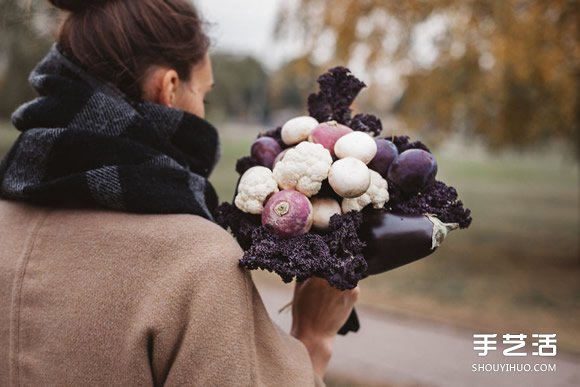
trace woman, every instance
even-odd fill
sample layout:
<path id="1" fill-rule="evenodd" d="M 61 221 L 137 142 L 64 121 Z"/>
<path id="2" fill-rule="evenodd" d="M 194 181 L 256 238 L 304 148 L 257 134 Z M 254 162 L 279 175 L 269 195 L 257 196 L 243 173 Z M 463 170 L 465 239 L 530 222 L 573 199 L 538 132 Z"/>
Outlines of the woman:
<path id="1" fill-rule="evenodd" d="M 229 234 L 211 222 L 217 198 L 207 179 L 219 155 L 217 132 L 204 118 L 204 99 L 213 83 L 207 40 L 198 15 L 187 0 L 49 0 L 52 4 L 68 12 L 55 45 L 29 78 L 41 97 L 20 107 L 13 115 L 14 125 L 23 132 L 0 166 L 0 327 L 0 385 L 320 385 L 331 354 L 334 337 L 352 309 L 359 290 L 339 292 L 320 280 L 310 279 L 294 289 L 292 337 L 280 331 L 269 318 L 249 274 L 236 265 L 242 251 Z"/>

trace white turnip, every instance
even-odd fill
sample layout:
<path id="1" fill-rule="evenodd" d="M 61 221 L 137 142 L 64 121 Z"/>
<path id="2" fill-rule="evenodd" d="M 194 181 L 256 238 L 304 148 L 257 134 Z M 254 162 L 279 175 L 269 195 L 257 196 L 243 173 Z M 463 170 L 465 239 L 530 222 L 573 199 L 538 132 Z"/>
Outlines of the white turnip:
<path id="1" fill-rule="evenodd" d="M 331 217 L 336 214 L 341 214 L 341 209 L 340 205 L 335 199 L 329 198 L 316 197 L 312 198 L 313 216 L 313 226 L 320 230 L 324 230 L 328 229 L 330 220 Z"/>

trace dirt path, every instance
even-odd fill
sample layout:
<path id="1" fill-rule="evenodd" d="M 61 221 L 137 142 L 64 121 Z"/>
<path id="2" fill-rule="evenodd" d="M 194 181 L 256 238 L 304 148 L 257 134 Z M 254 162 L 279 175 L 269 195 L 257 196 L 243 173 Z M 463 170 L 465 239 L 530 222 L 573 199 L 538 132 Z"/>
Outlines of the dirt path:
<path id="1" fill-rule="evenodd" d="M 580 358 L 566 354 L 559 353 L 556 357 L 545 357 L 531 356 L 531 345 L 525 348 L 528 357 L 506 357 L 502 355 L 502 345 L 485 357 L 478 357 L 473 348 L 473 333 L 515 333 L 513 332 L 473 332 L 377 312 L 357 307 L 362 329 L 357 333 L 338 338 L 335 347 L 335 351 L 329 367 L 330 373 L 373 383 L 385 382 L 405 386 L 435 386 L 456 387 L 475 386 L 511 387 L 520 386 L 557 387 L 580 386 Z M 291 318 L 290 312 L 279 314 L 277 310 L 291 299 L 291 287 L 282 288 L 259 285 L 260 292 L 271 317 L 288 332 Z M 472 372 L 472 365 L 486 363 L 529 363 L 533 368 L 536 363 L 556 364 L 556 372 Z"/>

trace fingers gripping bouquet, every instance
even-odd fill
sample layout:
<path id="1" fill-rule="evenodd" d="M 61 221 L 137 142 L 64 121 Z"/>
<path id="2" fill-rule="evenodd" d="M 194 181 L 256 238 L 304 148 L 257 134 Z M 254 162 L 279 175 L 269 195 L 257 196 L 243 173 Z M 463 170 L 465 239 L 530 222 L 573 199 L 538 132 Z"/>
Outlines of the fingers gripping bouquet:
<path id="1" fill-rule="evenodd" d="M 313 276 L 324 278 L 337 289 L 356 288 L 358 281 L 369 275 L 386 271 L 431 254 L 441 243 L 450 230 L 467 227 L 471 224 L 470 210 L 464 209 L 455 189 L 436 179 L 437 162 L 426 146 L 420 142 L 411 142 L 407 136 L 379 138 L 382 127 L 381 121 L 373 115 L 359 113 L 353 117 L 350 107 L 356 96 L 365 85 L 343 67 L 335 67 L 318 79 L 320 91 L 308 97 L 309 116 L 294 117 L 281 127 L 259 135 L 251 148 L 250 156 L 239 159 L 235 169 L 241 175 L 233 204 L 223 203 L 218 210 L 217 222 L 232 232 L 245 252 L 239 264 L 248 269 L 263 269 L 275 272 L 286 282 L 296 279 L 301 281 Z"/>

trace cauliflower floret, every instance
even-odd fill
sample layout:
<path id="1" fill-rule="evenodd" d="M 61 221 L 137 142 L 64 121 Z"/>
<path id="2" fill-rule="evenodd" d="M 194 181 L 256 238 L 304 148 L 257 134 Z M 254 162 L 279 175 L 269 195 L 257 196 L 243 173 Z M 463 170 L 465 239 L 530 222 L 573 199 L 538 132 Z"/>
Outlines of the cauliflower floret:
<path id="1" fill-rule="evenodd" d="M 238 192 L 235 198 L 234 202 L 237 208 L 244 212 L 254 214 L 262 214 L 264 202 L 269 195 L 279 191 L 278 186 L 273 177 L 271 169 L 261 166 L 254 166 L 246 171 L 242 176 L 238 185 Z"/>
<path id="2" fill-rule="evenodd" d="M 319 144 L 315 144 L 308 142 L 302 142 L 293 149 L 288 150 L 284 156 L 285 157 L 274 166 L 273 176 L 281 189 L 294 189 L 302 193 L 308 197 L 312 196 L 319 192 L 323 181 L 328 177 L 328 173 L 332 162 L 332 158 L 329 151 Z"/>
<path id="3" fill-rule="evenodd" d="M 365 193 L 358 197 L 349 199 L 347 198 L 343 199 L 341 206 L 343 213 L 355 210 L 356 211 L 361 211 L 366 206 L 372 203 L 374 209 L 381 209 L 389 199 L 388 188 L 387 181 L 377 172 L 373 170 L 370 170 L 371 181 L 369 187 Z"/>

